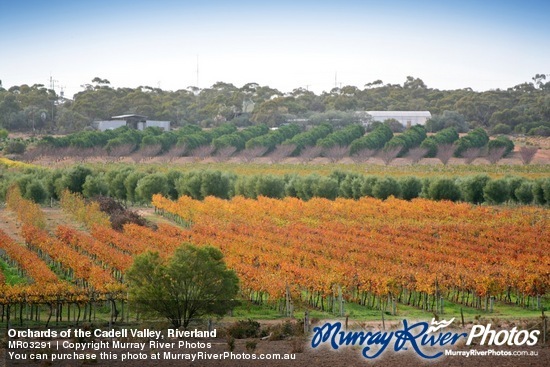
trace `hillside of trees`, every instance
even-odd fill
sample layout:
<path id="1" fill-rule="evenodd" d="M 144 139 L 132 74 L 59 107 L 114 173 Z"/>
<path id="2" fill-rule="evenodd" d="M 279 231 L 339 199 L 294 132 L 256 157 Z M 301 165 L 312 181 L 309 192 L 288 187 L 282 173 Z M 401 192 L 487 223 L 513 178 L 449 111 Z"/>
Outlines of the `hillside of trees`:
<path id="1" fill-rule="evenodd" d="M 194 125 L 204 128 L 218 127 L 228 121 L 239 128 L 255 125 L 277 127 L 290 122 L 305 122 L 309 125 L 317 125 L 327 121 L 336 129 L 359 121 L 361 117 L 356 111 L 381 110 L 429 110 L 433 117 L 426 126 L 428 132 L 436 132 L 453 125 L 460 132 L 479 127 L 493 134 L 507 134 L 511 133 L 550 136 L 550 83 L 544 74 L 537 74 L 532 80 L 506 89 L 477 92 L 468 88 L 457 90 L 441 90 L 430 88 L 419 78 L 408 77 L 403 84 L 384 84 L 381 79 L 365 85 L 363 89 L 353 86 L 344 86 L 318 95 L 303 88 L 299 88 L 287 93 L 251 82 L 239 88 L 229 83 L 219 82 L 208 88 L 200 89 L 192 87 L 175 91 L 167 91 L 146 86 L 135 88 L 113 88 L 107 79 L 94 78 L 91 84 L 85 84 L 72 100 L 60 98 L 57 92 L 39 84 L 15 86 L 6 89 L 0 88 L 0 127 L 11 132 L 36 132 L 48 134 L 62 134 L 91 129 L 92 121 L 108 119 L 112 116 L 131 113 L 144 115 L 153 120 L 170 120 L 174 127 Z M 253 102 L 254 108 L 249 109 Z"/>

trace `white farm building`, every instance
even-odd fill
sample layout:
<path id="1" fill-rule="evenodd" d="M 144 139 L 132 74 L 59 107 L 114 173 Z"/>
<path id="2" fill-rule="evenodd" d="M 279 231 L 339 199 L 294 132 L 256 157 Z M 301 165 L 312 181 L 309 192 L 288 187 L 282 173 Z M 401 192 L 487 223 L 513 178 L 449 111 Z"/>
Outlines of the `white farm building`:
<path id="1" fill-rule="evenodd" d="M 111 120 L 99 121 L 95 121 L 94 124 L 98 130 L 102 131 L 111 130 L 115 129 L 120 127 L 127 126 L 134 129 L 143 130 L 148 127 L 158 127 L 166 131 L 170 131 L 170 121 L 147 120 L 146 116 L 131 114 L 127 115 L 113 116 Z"/>
<path id="2" fill-rule="evenodd" d="M 366 114 L 370 115 L 373 121 L 378 121 L 382 122 L 389 119 L 394 119 L 400 122 L 404 127 L 408 127 L 416 125 L 425 125 L 426 121 L 432 117 L 430 111 L 366 111 Z"/>

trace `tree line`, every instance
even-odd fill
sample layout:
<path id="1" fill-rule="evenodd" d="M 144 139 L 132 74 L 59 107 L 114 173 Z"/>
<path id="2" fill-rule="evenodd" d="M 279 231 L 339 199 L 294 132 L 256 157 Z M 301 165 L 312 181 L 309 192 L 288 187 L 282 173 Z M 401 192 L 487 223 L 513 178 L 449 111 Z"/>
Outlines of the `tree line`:
<path id="1" fill-rule="evenodd" d="M 497 204 L 510 203 L 544 205 L 550 204 L 550 178 L 532 179 L 514 176 L 508 176 L 501 178 L 491 178 L 485 174 L 456 177 L 446 176 L 423 178 L 413 176 L 401 177 L 367 175 L 337 170 L 326 176 L 311 174 L 304 176 L 293 174 L 277 175 L 271 174 L 239 175 L 229 172 L 208 169 L 188 171 L 172 170 L 165 172 L 148 172 L 129 167 L 107 170 L 94 169 L 81 165 L 77 165 L 70 168 L 53 170 L 29 168 L 21 172 L 11 171 L 0 177 L 0 198 L 4 199 L 7 191 L 13 184 L 17 184 L 23 197 L 41 203 L 58 200 L 66 188 L 75 193 L 81 193 L 84 197 L 109 196 L 126 203 L 149 204 L 154 194 L 161 194 L 172 199 L 185 196 L 200 200 L 210 195 L 227 200 L 238 195 L 251 198 L 262 196 L 273 198 L 295 197 L 306 200 L 316 197 L 331 199 L 342 198 L 356 199 L 367 196 L 385 200 L 391 196 L 408 200 L 419 197 L 435 200 L 465 201 L 474 204 Z"/>
<path id="2" fill-rule="evenodd" d="M 214 158 L 218 160 L 226 160 L 233 156 L 237 156 L 246 162 L 265 156 L 277 162 L 289 157 L 298 157 L 305 161 L 321 156 L 335 162 L 348 156 L 359 163 L 377 155 L 388 165 L 394 158 L 408 156 L 414 164 L 424 157 L 438 157 L 445 165 L 451 157 L 466 158 L 469 162 L 484 155 L 492 164 L 514 151 L 514 144 L 509 137 L 501 135 L 491 141 L 485 129 L 476 128 L 459 138 L 458 127 L 448 127 L 428 137 L 426 128 L 419 125 L 408 128 L 396 128 L 395 121 L 387 119 L 384 123 L 374 121 L 368 125 L 352 124 L 336 129 L 328 121 L 307 129 L 294 123 L 271 129 L 262 124 L 239 129 L 232 123 L 225 123 L 212 129 L 202 129 L 195 125 L 186 125 L 176 130 L 166 132 L 159 128 L 149 127 L 142 131 L 125 127 L 104 131 L 82 131 L 58 137 L 48 135 L 41 138 L 29 149 L 20 141 L 8 143 L 4 148 L 4 154 L 25 153 L 21 158 L 29 162 L 44 156 L 59 158 L 69 157 L 85 159 L 102 156 L 117 160 L 129 155 L 138 161 L 160 156 L 170 160 L 184 156 L 199 158 Z M 14 143 L 23 144 L 20 151 L 14 151 Z M 400 134 L 393 133 L 401 130 Z"/>
<path id="3" fill-rule="evenodd" d="M 491 132 L 500 134 L 515 133 L 550 136 L 550 83 L 543 74 L 537 74 L 530 81 L 503 90 L 499 89 L 480 92 L 468 88 L 456 90 L 441 90 L 430 88 L 420 79 L 409 76 L 403 84 L 385 84 L 380 80 L 365 84 L 362 89 L 355 86 L 345 86 L 318 94 L 303 88 L 297 88 L 289 93 L 255 83 L 248 83 L 239 88 L 230 83 L 219 82 L 207 88 L 200 89 L 193 87 L 172 91 L 144 86 L 133 88 L 113 88 L 107 79 L 96 78 L 75 95 L 73 100 L 61 98 L 56 92 L 40 84 L 14 86 L 7 89 L 0 88 L 0 127 L 12 131 L 36 131 L 50 133 L 65 133 L 89 128 L 93 120 L 104 120 L 116 115 L 131 113 L 145 115 L 150 119 L 171 121 L 174 127 L 190 124 L 205 127 L 215 127 L 229 121 L 239 127 L 263 124 L 274 127 L 294 121 L 305 121 L 312 126 L 327 121 L 337 127 L 359 122 L 362 118 L 355 111 L 384 110 L 429 110 L 433 116 L 428 125 L 428 131 L 439 131 L 451 125 L 463 129 L 481 127 Z"/>

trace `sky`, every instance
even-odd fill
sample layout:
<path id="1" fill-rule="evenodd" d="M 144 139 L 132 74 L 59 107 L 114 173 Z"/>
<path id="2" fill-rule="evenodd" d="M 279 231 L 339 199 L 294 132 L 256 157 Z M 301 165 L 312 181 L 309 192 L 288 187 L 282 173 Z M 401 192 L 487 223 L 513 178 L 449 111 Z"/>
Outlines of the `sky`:
<path id="1" fill-rule="evenodd" d="M 4 88 L 24 84 L 43 84 L 49 88 L 51 79 L 58 94 L 62 87 L 67 98 L 78 92 L 95 77 L 109 80 L 114 88 L 148 86 L 169 90 L 185 89 L 191 86 L 206 88 L 220 81 L 240 86 L 252 82 L 290 92 L 296 88 L 304 88 L 319 93 L 350 84 L 363 89 L 365 84 L 376 80 L 401 85 L 409 75 L 423 80 L 428 87 L 443 90 L 469 88 L 479 91 L 508 88 L 531 80 L 534 74 L 550 74 L 550 2 L 539 0 L 507 1 L 480 0 L 418 1 L 389 0 L 372 1 L 284 0 L 265 2 L 244 0 L 218 1 L 154 0 L 96 0 L 92 1 L 58 0 L 26 0 L 12 1 L 0 0 L 0 79 Z"/>

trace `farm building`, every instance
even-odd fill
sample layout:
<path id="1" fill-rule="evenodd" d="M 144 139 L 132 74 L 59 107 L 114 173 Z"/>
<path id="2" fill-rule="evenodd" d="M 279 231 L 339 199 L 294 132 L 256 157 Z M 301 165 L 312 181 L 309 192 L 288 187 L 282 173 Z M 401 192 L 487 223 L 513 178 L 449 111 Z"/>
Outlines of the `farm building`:
<path id="1" fill-rule="evenodd" d="M 148 127 L 159 127 L 166 131 L 170 131 L 170 121 L 148 120 L 146 116 L 131 114 L 126 115 L 114 116 L 110 120 L 100 121 L 93 122 L 96 128 L 101 131 L 112 130 L 120 127 L 127 126 L 134 129 L 143 130 Z"/>
<path id="2" fill-rule="evenodd" d="M 400 122 L 404 127 L 408 127 L 416 125 L 424 125 L 428 119 L 432 117 L 430 111 L 366 111 L 366 113 L 372 117 L 372 121 L 378 121 L 382 122 L 389 119 L 394 119 Z"/>

